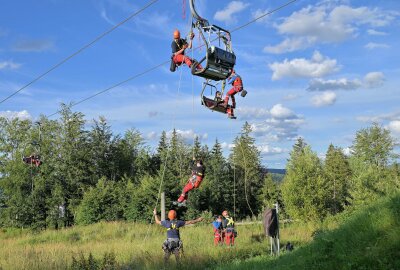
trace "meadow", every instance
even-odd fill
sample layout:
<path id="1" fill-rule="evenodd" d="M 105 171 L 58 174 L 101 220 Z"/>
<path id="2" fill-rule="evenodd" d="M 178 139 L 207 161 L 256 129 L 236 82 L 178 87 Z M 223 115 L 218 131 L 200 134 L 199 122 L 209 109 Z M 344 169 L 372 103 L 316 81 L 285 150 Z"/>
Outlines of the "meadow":
<path id="1" fill-rule="evenodd" d="M 102 222 L 87 226 L 78 226 L 61 230 L 48 230 L 36 233 L 29 230 L 17 229 L 3 229 L 0 233 L 0 266 L 4 269 L 67 269 L 73 266 L 73 258 L 78 262 L 74 268 L 86 268 L 82 265 L 83 257 L 87 260 L 90 253 L 99 265 L 108 259 L 114 265 L 110 269 L 114 268 L 123 269 L 160 269 L 163 265 L 163 252 L 161 248 L 162 243 L 165 239 L 166 231 L 160 226 L 137 223 L 119 222 Z M 235 261 L 239 261 L 256 256 L 269 254 L 269 242 L 262 234 L 263 228 L 260 222 L 236 226 L 239 234 L 234 248 L 229 248 L 222 246 L 213 247 L 213 239 L 212 226 L 208 223 L 181 228 L 181 234 L 184 244 L 184 257 L 181 269 L 211 269 L 217 266 L 228 265 Z M 291 241 L 296 247 L 310 241 L 314 228 L 294 225 L 285 225 L 281 231 L 282 242 Z M 175 268 L 175 259 L 171 256 L 170 267 Z"/>

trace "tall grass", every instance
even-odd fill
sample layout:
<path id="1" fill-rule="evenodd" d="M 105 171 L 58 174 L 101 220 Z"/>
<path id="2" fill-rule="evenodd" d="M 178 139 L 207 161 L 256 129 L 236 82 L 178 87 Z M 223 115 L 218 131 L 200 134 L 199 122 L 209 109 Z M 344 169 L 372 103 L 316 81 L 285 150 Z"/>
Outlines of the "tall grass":
<path id="1" fill-rule="evenodd" d="M 14 229 L 5 229 L 0 232 L 0 268 L 9 269 L 66 269 L 71 267 L 73 258 L 88 257 L 90 253 L 96 260 L 101 261 L 106 254 L 113 253 L 121 269 L 160 269 L 163 263 L 163 253 L 161 246 L 166 236 L 166 230 L 157 225 L 149 225 L 137 223 L 119 222 L 101 223 L 88 226 L 78 226 L 61 230 L 49 230 L 38 233 L 34 233 L 28 230 Z M 211 224 L 201 224 L 197 226 L 188 226 L 181 229 L 181 234 L 184 245 L 184 256 L 182 265 L 179 269 L 199 269 L 214 268 L 218 265 L 226 265 L 235 260 L 241 260 L 264 254 L 269 254 L 269 242 L 264 240 L 262 224 L 248 224 L 237 227 L 239 235 L 234 248 L 220 247 L 213 247 L 213 236 Z M 312 231 L 305 227 L 294 226 L 285 227 L 282 231 L 282 239 L 300 244 L 310 241 Z M 174 266 L 174 260 L 171 256 L 170 265 Z"/>
<path id="2" fill-rule="evenodd" d="M 314 240 L 290 253 L 287 253 L 275 259 L 267 256 L 260 256 L 242 261 L 236 262 L 224 267 L 219 267 L 219 269 L 256 269 L 267 269 L 271 270 L 276 269 L 282 270 L 289 269 L 307 269 L 314 270 L 347 269 L 351 270 L 358 269 L 362 270 L 373 269 L 391 270 L 400 269 L 400 194 L 380 200 L 372 205 L 357 210 L 349 215 L 345 213 L 327 220 L 325 224 L 321 227 L 323 230 L 316 234 Z"/>

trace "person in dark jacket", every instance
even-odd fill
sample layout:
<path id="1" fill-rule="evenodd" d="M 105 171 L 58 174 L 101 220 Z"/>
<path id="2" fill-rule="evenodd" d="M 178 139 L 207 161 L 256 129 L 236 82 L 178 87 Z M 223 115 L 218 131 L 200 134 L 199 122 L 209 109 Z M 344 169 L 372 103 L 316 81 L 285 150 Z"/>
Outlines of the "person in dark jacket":
<path id="1" fill-rule="evenodd" d="M 223 218 L 222 225 L 225 236 L 225 244 L 228 246 L 232 246 L 234 245 L 234 241 L 236 236 L 236 232 L 234 226 L 234 222 L 233 218 L 229 216 L 229 214 L 227 210 L 224 210 L 222 214 Z"/>
<path id="2" fill-rule="evenodd" d="M 191 176 L 188 180 L 187 184 L 184 187 L 182 193 L 178 199 L 177 202 L 178 204 L 182 204 L 184 205 L 188 197 L 188 192 L 194 189 L 199 187 L 205 175 L 205 168 L 201 159 L 195 161 L 193 166 L 192 168 L 192 172 Z"/>
<path id="3" fill-rule="evenodd" d="M 171 45 L 172 53 L 172 61 L 174 65 L 173 68 L 171 66 L 171 71 L 175 71 L 176 66 L 180 66 L 183 62 L 184 63 L 190 68 L 191 67 L 194 60 L 189 57 L 185 55 L 185 50 L 188 48 L 192 48 L 192 41 L 194 37 L 194 33 L 192 32 L 190 33 L 189 38 L 190 38 L 189 43 L 185 39 L 181 38 L 179 30 L 175 30 L 174 33 L 174 40 L 173 40 Z M 202 68 L 199 64 L 196 68 L 198 69 L 202 69 Z"/>
<path id="4" fill-rule="evenodd" d="M 171 254 L 175 255 L 176 262 L 179 263 L 180 259 L 180 256 L 183 252 L 183 244 L 180 238 L 179 228 L 186 226 L 184 225 L 194 224 L 203 220 L 203 218 L 201 217 L 194 220 L 186 221 L 177 219 L 177 214 L 175 210 L 170 210 L 168 213 L 168 220 L 160 221 L 159 217 L 158 217 L 156 209 L 154 209 L 153 212 L 155 219 L 156 224 L 159 224 L 167 229 L 167 239 L 163 242 L 162 248 L 164 251 L 164 262 L 167 263 Z"/>

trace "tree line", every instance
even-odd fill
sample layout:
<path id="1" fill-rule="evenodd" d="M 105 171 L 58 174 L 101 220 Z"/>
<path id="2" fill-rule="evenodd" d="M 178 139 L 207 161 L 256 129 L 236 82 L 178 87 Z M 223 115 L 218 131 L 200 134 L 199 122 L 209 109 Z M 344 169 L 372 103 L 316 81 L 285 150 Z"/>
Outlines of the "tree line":
<path id="1" fill-rule="evenodd" d="M 273 180 L 273 176 L 261 164 L 261 156 L 251 132 L 251 126 L 246 122 L 234 141 L 228 157 L 224 157 L 221 145 L 217 139 L 211 149 L 196 137 L 192 146 L 187 144 L 174 129 L 170 136 L 163 132 L 155 149 L 150 148 L 140 132 L 135 129 L 128 130 L 123 134 L 114 134 L 105 118 L 101 117 L 87 126 L 82 113 L 71 111 L 68 106 L 62 105 L 59 119 L 53 120 L 40 116 L 40 126 L 29 120 L 0 118 L 0 227 L 27 227 L 36 229 L 65 227 L 77 224 L 89 224 L 104 220 L 109 221 L 120 220 L 149 222 L 152 217 L 152 210 L 159 201 L 159 191 L 165 191 L 167 208 L 178 197 L 190 174 L 192 157 L 201 157 L 206 167 L 206 176 L 200 188 L 190 193 L 187 209 L 180 209 L 180 214 L 185 218 L 192 218 L 205 212 L 217 214 L 228 208 L 237 219 L 260 214 L 264 207 L 270 207 L 278 201 L 285 216 L 301 220 L 319 220 L 342 211 L 348 206 L 355 206 L 400 189 L 399 178 L 400 170 L 393 153 L 394 141 L 388 131 L 376 124 L 357 133 L 350 156 L 346 156 L 340 148 L 330 145 L 323 161 L 302 138 L 298 139 L 290 154 L 284 179 L 279 182 Z M 33 153 L 40 154 L 43 163 L 39 168 L 22 162 L 22 158 Z"/>

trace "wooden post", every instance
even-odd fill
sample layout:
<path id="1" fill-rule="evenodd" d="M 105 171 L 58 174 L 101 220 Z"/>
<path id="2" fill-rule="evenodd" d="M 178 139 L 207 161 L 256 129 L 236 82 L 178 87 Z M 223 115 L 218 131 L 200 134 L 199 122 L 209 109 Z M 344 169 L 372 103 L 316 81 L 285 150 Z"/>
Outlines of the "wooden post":
<path id="1" fill-rule="evenodd" d="M 161 195 L 161 207 L 160 205 L 161 209 L 161 221 L 165 220 L 165 192 L 162 192 Z"/>

